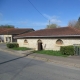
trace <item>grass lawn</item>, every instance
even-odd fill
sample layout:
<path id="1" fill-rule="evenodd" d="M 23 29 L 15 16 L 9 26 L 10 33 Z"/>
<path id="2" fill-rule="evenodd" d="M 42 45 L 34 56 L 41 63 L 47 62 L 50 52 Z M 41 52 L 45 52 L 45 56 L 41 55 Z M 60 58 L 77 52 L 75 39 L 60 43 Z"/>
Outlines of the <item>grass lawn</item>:
<path id="1" fill-rule="evenodd" d="M 30 48 L 22 47 L 15 47 L 10 49 L 16 50 L 20 50 L 25 51 L 26 50 L 30 50 Z"/>
<path id="2" fill-rule="evenodd" d="M 44 50 L 40 51 L 32 51 L 35 53 L 43 54 L 55 56 L 59 56 L 66 57 L 70 55 L 64 55 L 59 51 L 47 50 Z"/>

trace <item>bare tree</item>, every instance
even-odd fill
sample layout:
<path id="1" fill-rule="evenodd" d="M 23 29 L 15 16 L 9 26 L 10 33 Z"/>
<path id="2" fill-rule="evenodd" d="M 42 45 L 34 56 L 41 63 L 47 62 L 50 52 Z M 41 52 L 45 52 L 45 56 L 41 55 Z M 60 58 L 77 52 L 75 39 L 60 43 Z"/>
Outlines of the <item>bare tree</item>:
<path id="1" fill-rule="evenodd" d="M 75 26 L 77 22 L 76 20 L 71 20 L 70 22 L 69 20 L 68 26 L 71 27 L 75 27 Z"/>
<path id="2" fill-rule="evenodd" d="M 69 21 L 68 26 L 70 27 L 74 27 L 80 29 L 80 16 L 77 21 L 75 20 Z"/>

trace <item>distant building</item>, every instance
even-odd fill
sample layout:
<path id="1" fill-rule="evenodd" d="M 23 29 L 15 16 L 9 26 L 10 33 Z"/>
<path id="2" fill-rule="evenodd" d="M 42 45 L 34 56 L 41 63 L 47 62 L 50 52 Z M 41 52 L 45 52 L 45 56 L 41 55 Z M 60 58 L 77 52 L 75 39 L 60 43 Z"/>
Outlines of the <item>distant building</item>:
<path id="1" fill-rule="evenodd" d="M 17 42 L 17 40 L 13 38 L 14 36 L 19 35 L 25 33 L 27 33 L 35 30 L 31 28 L 0 28 L 0 42 Z"/>

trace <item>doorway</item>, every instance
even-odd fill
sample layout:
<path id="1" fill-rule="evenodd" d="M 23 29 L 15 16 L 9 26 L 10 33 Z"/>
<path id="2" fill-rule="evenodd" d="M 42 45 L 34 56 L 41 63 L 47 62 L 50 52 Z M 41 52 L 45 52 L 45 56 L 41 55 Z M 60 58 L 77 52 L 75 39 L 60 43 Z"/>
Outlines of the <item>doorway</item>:
<path id="1" fill-rule="evenodd" d="M 38 51 L 43 50 L 42 41 L 40 39 L 37 41 L 38 45 L 38 50 L 40 50 Z"/>

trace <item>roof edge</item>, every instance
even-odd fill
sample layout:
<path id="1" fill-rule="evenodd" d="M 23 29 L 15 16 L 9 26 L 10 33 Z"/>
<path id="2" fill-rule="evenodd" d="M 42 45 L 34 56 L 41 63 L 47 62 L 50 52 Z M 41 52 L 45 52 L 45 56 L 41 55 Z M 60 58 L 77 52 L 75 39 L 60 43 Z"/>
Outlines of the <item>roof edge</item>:
<path id="1" fill-rule="evenodd" d="M 16 37 L 16 36 L 13 38 L 32 38 L 37 37 L 35 38 L 40 37 L 45 37 L 43 38 L 52 37 L 50 38 L 55 37 L 80 37 L 80 35 L 57 35 L 53 36 L 28 36 Z"/>

